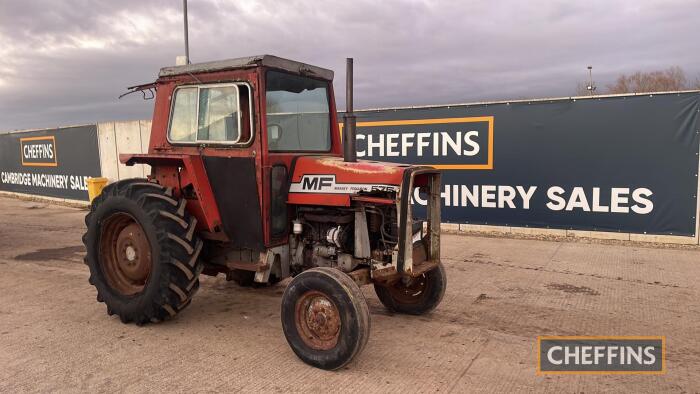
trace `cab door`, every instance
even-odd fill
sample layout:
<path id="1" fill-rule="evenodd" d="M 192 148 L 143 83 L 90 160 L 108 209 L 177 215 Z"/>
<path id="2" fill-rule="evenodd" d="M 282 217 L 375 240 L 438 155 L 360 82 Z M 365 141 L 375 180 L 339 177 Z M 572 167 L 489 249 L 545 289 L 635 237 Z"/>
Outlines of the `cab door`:
<path id="1" fill-rule="evenodd" d="M 259 251 L 264 250 L 264 236 L 259 181 L 261 179 L 259 150 L 260 141 L 254 139 L 252 87 L 248 82 L 202 83 L 178 86 L 174 91 L 168 135 L 168 141 L 180 151 L 200 156 L 218 208 L 222 229 L 229 241 L 231 247 Z M 184 192 L 197 193 L 196 189 Z M 207 206 L 198 209 L 209 209 Z"/>
<path id="2" fill-rule="evenodd" d="M 267 235 L 272 245 L 286 243 L 293 212 L 287 204 L 290 177 L 297 157 L 305 155 L 333 155 L 340 151 L 337 133 L 337 125 L 333 102 L 332 89 L 330 81 L 292 74 L 276 70 L 266 70 L 264 78 L 264 104 L 263 121 L 265 158 L 265 176 L 264 185 L 269 192 L 266 205 Z"/>

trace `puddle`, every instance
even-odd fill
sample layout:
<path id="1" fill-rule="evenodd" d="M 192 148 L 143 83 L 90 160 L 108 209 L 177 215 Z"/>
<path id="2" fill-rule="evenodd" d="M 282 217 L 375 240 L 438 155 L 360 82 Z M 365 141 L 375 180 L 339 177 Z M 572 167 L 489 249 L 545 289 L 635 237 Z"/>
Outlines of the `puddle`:
<path id="1" fill-rule="evenodd" d="M 43 261 L 47 260 L 80 261 L 82 256 L 85 252 L 85 249 L 83 245 L 71 246 L 59 248 L 40 249 L 36 251 L 18 255 L 14 257 L 15 260 L 26 261 Z M 80 257 L 75 255 L 80 254 Z"/>

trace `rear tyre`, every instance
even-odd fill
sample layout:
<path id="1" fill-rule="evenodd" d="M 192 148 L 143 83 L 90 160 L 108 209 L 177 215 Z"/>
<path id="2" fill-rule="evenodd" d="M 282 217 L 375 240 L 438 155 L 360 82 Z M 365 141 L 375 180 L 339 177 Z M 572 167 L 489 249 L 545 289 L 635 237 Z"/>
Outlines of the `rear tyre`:
<path id="1" fill-rule="evenodd" d="M 379 299 L 386 308 L 394 312 L 415 315 L 421 315 L 429 312 L 435 309 L 441 301 L 444 295 L 447 283 L 446 274 L 442 263 L 439 263 L 437 267 L 416 278 L 411 278 L 407 281 L 400 280 L 391 285 L 385 286 L 374 283 L 375 291 Z"/>
<path id="2" fill-rule="evenodd" d="M 173 198 L 171 189 L 143 179 L 131 179 L 108 185 L 93 202 L 86 218 L 87 231 L 83 238 L 87 252 L 85 260 L 90 270 L 90 283 L 96 287 L 98 301 L 106 303 L 109 315 L 117 314 L 124 323 L 134 322 L 138 324 L 161 321 L 172 317 L 188 306 L 199 287 L 198 277 L 204 267 L 199 257 L 203 245 L 195 233 L 196 221 L 185 209 L 186 200 Z"/>
<path id="3" fill-rule="evenodd" d="M 287 287 L 282 298 L 281 317 L 284 334 L 291 348 L 302 361 L 317 368 L 333 370 L 343 367 L 362 351 L 368 341 L 370 326 L 370 315 L 364 296 L 356 283 L 345 274 L 335 269 L 324 267 L 307 270 L 296 276 Z"/>

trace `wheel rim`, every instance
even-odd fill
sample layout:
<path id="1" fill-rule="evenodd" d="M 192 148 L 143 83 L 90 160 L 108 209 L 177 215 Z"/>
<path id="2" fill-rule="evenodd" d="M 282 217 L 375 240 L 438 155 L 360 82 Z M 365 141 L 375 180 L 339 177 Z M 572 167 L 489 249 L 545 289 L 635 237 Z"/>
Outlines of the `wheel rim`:
<path id="1" fill-rule="evenodd" d="M 115 213 L 107 218 L 103 223 L 100 244 L 100 265 L 109 285 L 122 295 L 133 295 L 142 291 L 150 275 L 152 267 L 151 247 L 147 237 L 142 227 L 131 215 L 124 213 Z"/>
<path id="2" fill-rule="evenodd" d="M 341 319 L 338 309 L 334 303 L 325 295 L 318 291 L 307 291 L 298 300 L 295 307 L 295 316 L 296 326 L 302 340 L 308 347 L 317 350 L 329 350 L 336 346 L 340 335 Z"/>
<path id="3" fill-rule="evenodd" d="M 430 286 L 427 275 L 425 274 L 418 277 L 409 279 L 407 281 L 401 280 L 394 284 L 388 287 L 391 297 L 396 301 L 402 304 L 414 304 L 419 302 L 427 293 Z"/>

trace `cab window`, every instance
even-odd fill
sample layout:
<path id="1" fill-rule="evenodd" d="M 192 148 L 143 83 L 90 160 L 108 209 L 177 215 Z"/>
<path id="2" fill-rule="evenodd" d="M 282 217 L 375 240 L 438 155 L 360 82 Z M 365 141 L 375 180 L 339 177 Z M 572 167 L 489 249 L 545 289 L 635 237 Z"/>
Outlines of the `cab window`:
<path id="1" fill-rule="evenodd" d="M 249 140 L 250 132 L 249 116 L 250 90 L 245 84 L 228 84 L 226 85 L 209 85 L 180 87 L 175 90 L 172 107 L 169 131 L 169 138 L 171 142 L 190 143 L 214 143 L 231 144 L 244 143 Z"/>
<path id="2" fill-rule="evenodd" d="M 266 113 L 268 145 L 270 151 L 329 151 L 331 147 L 330 115 L 329 111 L 328 82 L 276 71 L 268 71 L 266 75 Z"/>

